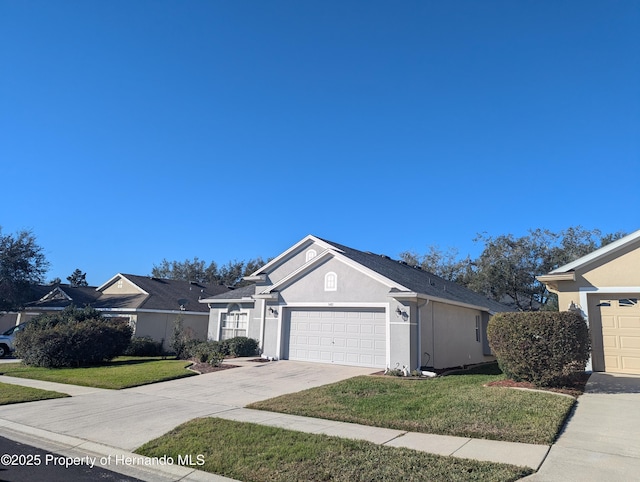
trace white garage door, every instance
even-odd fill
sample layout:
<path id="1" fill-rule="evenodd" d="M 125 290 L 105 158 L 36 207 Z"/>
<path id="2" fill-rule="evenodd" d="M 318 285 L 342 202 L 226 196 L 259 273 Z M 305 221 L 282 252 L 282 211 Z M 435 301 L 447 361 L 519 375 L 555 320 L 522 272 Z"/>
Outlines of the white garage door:
<path id="1" fill-rule="evenodd" d="M 637 298 L 601 300 L 600 306 L 605 366 L 605 371 L 634 374 L 640 374 L 640 306 Z"/>
<path id="2" fill-rule="evenodd" d="M 289 359 L 382 368 L 386 367 L 386 318 L 384 309 L 292 309 L 289 313 L 290 328 L 289 347 Z"/>

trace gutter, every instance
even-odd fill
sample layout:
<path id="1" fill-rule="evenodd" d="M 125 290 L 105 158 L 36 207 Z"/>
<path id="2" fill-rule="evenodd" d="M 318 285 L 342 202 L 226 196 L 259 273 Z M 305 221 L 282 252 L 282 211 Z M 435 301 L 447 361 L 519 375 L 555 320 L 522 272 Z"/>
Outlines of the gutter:
<path id="1" fill-rule="evenodd" d="M 418 301 L 419 300 L 425 300 L 435 302 L 439 302 L 466 308 L 488 312 L 493 315 L 497 312 L 485 306 L 481 306 L 452 300 L 428 295 L 422 293 L 412 292 L 389 292 L 387 296 L 397 299 L 405 299 Z"/>

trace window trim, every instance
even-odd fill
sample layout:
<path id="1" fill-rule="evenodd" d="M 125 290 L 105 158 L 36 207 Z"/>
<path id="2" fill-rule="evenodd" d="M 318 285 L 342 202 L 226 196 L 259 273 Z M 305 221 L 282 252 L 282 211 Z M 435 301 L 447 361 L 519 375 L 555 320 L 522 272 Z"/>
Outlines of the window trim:
<path id="1" fill-rule="evenodd" d="M 338 281 L 338 277 L 336 273 L 332 271 L 329 272 L 324 275 L 324 290 L 327 291 L 337 291 Z"/>
<path id="2" fill-rule="evenodd" d="M 248 310 L 243 310 L 238 303 L 227 306 L 227 310 L 221 310 L 219 314 L 219 332 L 218 339 L 220 341 L 239 336 L 247 336 L 248 330 L 249 313 Z M 224 326 L 230 320 L 234 326 Z M 225 333 L 231 333 L 233 336 L 224 337 Z M 234 319 L 229 319 L 230 315 L 234 315 Z"/>

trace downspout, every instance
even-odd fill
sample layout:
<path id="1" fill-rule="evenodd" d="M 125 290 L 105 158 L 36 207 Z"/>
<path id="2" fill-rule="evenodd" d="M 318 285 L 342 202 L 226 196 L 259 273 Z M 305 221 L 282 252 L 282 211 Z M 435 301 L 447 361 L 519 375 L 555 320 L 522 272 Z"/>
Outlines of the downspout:
<path id="1" fill-rule="evenodd" d="M 418 358 L 417 356 L 418 364 L 417 368 L 419 371 L 422 364 L 422 352 L 421 348 L 422 344 L 421 335 L 421 316 L 420 309 L 428 304 L 430 300 L 426 299 L 424 303 L 420 304 L 418 302 L 416 303 L 417 317 L 417 350 Z"/>
<path id="2" fill-rule="evenodd" d="M 435 305 L 431 304 L 431 313 L 432 335 L 431 341 L 432 345 L 432 350 L 431 357 L 432 365 L 434 369 L 436 368 L 435 363 L 435 327 L 434 310 L 434 306 Z"/>
<path id="3" fill-rule="evenodd" d="M 259 346 L 262 351 L 264 348 L 264 338 L 266 318 L 266 300 L 261 298 L 260 313 L 260 331 Z"/>

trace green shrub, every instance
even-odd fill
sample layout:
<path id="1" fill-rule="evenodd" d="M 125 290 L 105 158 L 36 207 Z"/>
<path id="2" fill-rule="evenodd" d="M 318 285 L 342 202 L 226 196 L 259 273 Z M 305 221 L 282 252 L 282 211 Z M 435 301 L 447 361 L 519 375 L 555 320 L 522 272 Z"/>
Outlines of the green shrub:
<path id="1" fill-rule="evenodd" d="M 189 346 L 192 341 L 192 338 L 188 332 L 184 329 L 182 316 L 178 316 L 174 322 L 172 336 L 170 342 L 170 347 L 175 355 L 179 359 L 187 359 L 190 357 L 189 352 Z"/>
<path id="2" fill-rule="evenodd" d="M 110 360 L 123 353 L 129 345 L 133 331 L 127 320 L 105 318 L 97 311 L 91 308 L 77 309 L 73 305 L 60 312 L 53 314 L 43 314 L 36 317 L 27 324 L 24 329 L 16 333 L 16 355 L 23 359 L 24 364 L 50 368 L 79 366 L 95 364 Z"/>
<path id="3" fill-rule="evenodd" d="M 584 371 L 590 352 L 590 338 L 588 328 L 584 320 L 578 313 L 570 312 L 540 312 L 498 313 L 490 320 L 487 331 L 488 341 L 501 369 L 508 377 L 518 381 L 528 381 L 540 386 L 561 386 L 571 382 L 575 377 Z"/>
<path id="4" fill-rule="evenodd" d="M 163 355 L 162 342 L 155 341 L 150 337 L 147 336 L 143 337 L 135 337 L 131 339 L 129 345 L 123 353 L 123 355 L 130 356 L 159 356 Z"/>
<path id="5" fill-rule="evenodd" d="M 220 343 L 222 347 L 221 351 L 227 355 L 235 357 L 241 357 L 254 356 L 259 354 L 258 347 L 258 341 L 251 338 L 240 336 L 221 341 Z"/>
<path id="6" fill-rule="evenodd" d="M 215 341 L 200 341 L 200 342 L 193 344 L 190 349 L 190 358 L 194 358 L 201 363 L 208 363 L 214 366 L 219 366 L 224 359 L 225 354 L 221 350 L 221 346 L 219 342 Z"/>

